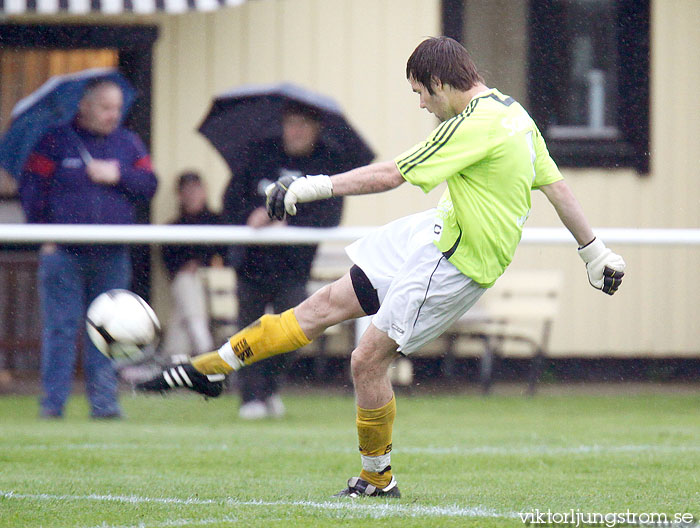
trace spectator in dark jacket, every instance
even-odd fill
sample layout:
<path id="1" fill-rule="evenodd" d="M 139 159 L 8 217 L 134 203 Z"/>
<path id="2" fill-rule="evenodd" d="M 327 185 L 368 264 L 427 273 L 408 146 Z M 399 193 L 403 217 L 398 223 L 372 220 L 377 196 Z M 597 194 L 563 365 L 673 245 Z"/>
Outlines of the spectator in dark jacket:
<path id="1" fill-rule="evenodd" d="M 209 245 L 167 245 L 162 247 L 162 257 L 172 279 L 171 286 L 172 312 L 164 333 L 162 351 L 164 355 L 169 356 L 177 363 L 187 359 L 191 353 L 200 354 L 213 349 L 213 339 L 211 334 L 205 287 L 199 270 L 204 266 L 222 266 L 224 249 Z M 178 180 L 178 198 L 180 206 L 180 216 L 171 223 L 177 225 L 207 225 L 220 223 L 220 216 L 210 211 L 207 205 L 206 188 L 199 174 L 195 172 L 189 171 L 181 174 Z"/>
<path id="2" fill-rule="evenodd" d="M 139 200 L 150 200 L 155 192 L 157 183 L 146 148 L 135 134 L 121 127 L 123 95 L 117 84 L 98 79 L 86 88 L 77 116 L 72 124 L 56 128 L 45 135 L 29 157 L 21 178 L 20 196 L 27 219 L 32 223 L 77 224 L 130 224 L 134 222 L 134 203 Z M 131 265 L 128 247 L 119 245 L 59 245 L 47 243 L 40 250 L 39 285 L 43 322 L 41 374 L 43 393 L 40 415 L 46 418 L 61 418 L 71 388 L 76 361 L 77 339 L 83 329 L 86 307 L 99 294 L 113 288 L 129 289 L 131 280 Z M 87 394 L 93 418 L 117 418 L 121 416 L 117 392 L 117 376 L 111 362 L 86 339 L 83 360 Z"/>
<path id="3" fill-rule="evenodd" d="M 300 206 L 297 215 L 288 217 L 284 223 L 270 221 L 265 208 L 265 188 L 284 174 L 327 174 L 352 168 L 347 162 L 318 141 L 321 126 L 317 114 L 312 108 L 302 105 L 290 105 L 284 110 L 282 137 L 255 143 L 242 157 L 241 169 L 233 174 L 224 196 L 223 216 L 227 223 L 260 228 L 272 225 L 286 225 L 308 227 L 331 227 L 339 225 L 342 208 L 342 198 L 333 198 Z M 278 313 L 297 304 L 307 297 L 306 289 L 317 245 L 283 246 L 233 246 L 229 252 L 230 263 L 237 270 L 237 280 L 239 313 L 238 324 L 242 329 L 262 316 L 269 304 Z M 252 419 L 283 416 L 285 408 L 278 394 L 280 372 L 284 367 L 285 355 L 241 371 L 239 379 L 242 403 L 239 413 L 242 419 Z"/>

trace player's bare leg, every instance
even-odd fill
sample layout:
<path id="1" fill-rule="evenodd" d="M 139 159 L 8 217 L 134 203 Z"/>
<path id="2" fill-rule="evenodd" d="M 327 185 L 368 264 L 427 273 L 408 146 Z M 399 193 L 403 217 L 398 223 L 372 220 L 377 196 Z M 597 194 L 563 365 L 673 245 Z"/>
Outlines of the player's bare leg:
<path id="1" fill-rule="evenodd" d="M 361 307 L 354 290 L 350 274 L 346 273 L 343 277 L 319 290 L 301 303 L 294 310 L 295 316 L 304 334 L 311 340 L 319 336 L 329 327 L 344 321 L 361 317 L 366 315 Z"/>
<path id="2" fill-rule="evenodd" d="M 249 327 L 236 334 L 219 351 L 195 357 L 191 364 L 179 366 L 184 372 L 173 372 L 181 379 L 186 375 L 187 379 L 181 383 L 164 378 L 169 371 L 164 371 L 160 376 L 141 385 L 141 390 L 168 390 L 177 386 L 203 392 L 198 384 L 212 388 L 207 377 L 224 374 L 270 356 L 293 350 L 317 337 L 329 326 L 365 315 L 356 296 L 350 275 L 346 275 L 318 291 L 295 308 L 277 316 L 265 316 Z M 388 375 L 388 368 L 396 355 L 397 345 L 388 336 L 371 325 L 352 354 L 351 367 L 357 398 L 357 426 L 363 464 L 362 472 L 348 481 L 348 487 L 338 495 L 353 497 L 364 495 L 399 497 L 400 493 L 392 476 L 390 466 L 391 436 L 396 409 L 394 395 Z"/>
<path id="3" fill-rule="evenodd" d="M 370 325 L 362 337 L 358 346 L 353 352 L 351 358 L 351 371 L 356 395 L 357 405 L 362 408 L 373 409 L 386 405 L 393 398 L 393 391 L 388 373 L 389 368 L 397 354 L 397 344 L 384 332 L 377 329 L 374 325 Z"/>
<path id="4" fill-rule="evenodd" d="M 193 359 L 192 363 L 196 369 L 205 374 L 216 373 L 227 373 L 272 356 L 292 351 L 304 346 L 323 333 L 328 327 L 346 320 L 355 318 L 365 315 L 354 292 L 350 275 L 346 275 L 336 281 L 322 288 L 297 306 L 278 315 L 265 315 L 235 335 L 215 353 L 206 354 Z"/>
<path id="5" fill-rule="evenodd" d="M 351 356 L 351 368 L 357 403 L 357 424 L 359 445 L 363 468 L 359 476 L 351 478 L 348 482 L 348 487 L 337 495 L 341 497 L 357 497 L 365 495 L 375 496 L 400 497 L 400 493 L 392 474 L 390 462 L 390 454 L 392 447 L 392 432 L 396 409 L 394 394 L 388 374 L 388 370 L 397 353 L 397 344 L 385 333 L 370 325 Z"/>
<path id="6" fill-rule="evenodd" d="M 197 356 L 189 363 L 168 368 L 152 379 L 136 386 L 138 390 L 162 392 L 178 388 L 186 388 L 208 396 L 216 396 L 221 393 L 223 376 L 233 371 L 271 356 L 295 350 L 308 344 L 328 327 L 343 321 L 365 315 L 355 295 L 350 275 L 346 274 L 335 282 L 322 288 L 296 307 L 276 315 L 265 315 L 233 336 L 217 351 Z"/>

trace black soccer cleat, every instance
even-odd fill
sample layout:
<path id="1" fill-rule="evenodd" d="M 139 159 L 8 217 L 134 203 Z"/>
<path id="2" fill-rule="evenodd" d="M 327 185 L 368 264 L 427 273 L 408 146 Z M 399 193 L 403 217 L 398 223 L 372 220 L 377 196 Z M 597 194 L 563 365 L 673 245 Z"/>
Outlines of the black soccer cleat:
<path id="1" fill-rule="evenodd" d="M 223 381 L 226 375 L 220 374 L 205 375 L 196 370 L 192 364 L 181 364 L 167 368 L 151 379 L 135 385 L 136 390 L 147 392 L 166 392 L 173 389 L 185 388 L 201 394 L 207 397 L 217 397 L 223 392 Z"/>
<path id="2" fill-rule="evenodd" d="M 392 476 L 390 483 L 385 487 L 381 489 L 358 477 L 353 477 L 348 480 L 348 487 L 332 496 L 342 498 L 377 497 L 400 498 L 401 494 L 397 485 L 396 479 Z"/>

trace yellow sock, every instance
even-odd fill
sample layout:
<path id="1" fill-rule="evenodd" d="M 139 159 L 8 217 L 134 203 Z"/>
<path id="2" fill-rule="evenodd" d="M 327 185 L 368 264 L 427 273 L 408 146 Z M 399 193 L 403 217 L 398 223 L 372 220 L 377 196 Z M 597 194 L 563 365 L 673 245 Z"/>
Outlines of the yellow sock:
<path id="1" fill-rule="evenodd" d="M 228 373 L 232 371 L 272 356 L 295 350 L 310 343 L 300 326 L 294 314 L 294 309 L 290 309 L 278 315 L 265 315 L 230 338 L 228 342 L 217 351 L 198 356 L 192 359 L 193 366 L 200 372 L 205 374 Z"/>
<path id="2" fill-rule="evenodd" d="M 375 409 L 364 409 L 357 406 L 357 424 L 359 444 L 363 467 L 359 477 L 379 488 L 384 488 L 390 483 L 392 476 L 390 465 L 390 453 L 392 449 L 392 434 L 393 424 L 396 414 L 396 402 L 393 394 L 391 400 L 381 408 Z"/>
<path id="3" fill-rule="evenodd" d="M 222 359 L 218 351 L 214 351 L 196 356 L 190 360 L 196 370 L 203 374 L 229 374 L 234 368 Z"/>

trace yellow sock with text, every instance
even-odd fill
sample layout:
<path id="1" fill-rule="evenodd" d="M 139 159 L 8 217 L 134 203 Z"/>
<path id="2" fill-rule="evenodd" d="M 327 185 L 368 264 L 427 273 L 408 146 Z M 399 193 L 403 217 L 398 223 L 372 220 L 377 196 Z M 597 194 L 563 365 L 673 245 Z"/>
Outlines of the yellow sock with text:
<path id="1" fill-rule="evenodd" d="M 204 374 L 229 373 L 242 367 L 272 356 L 292 351 L 311 343 L 304 333 L 295 317 L 293 309 L 290 309 L 278 315 L 264 315 L 253 323 L 232 336 L 218 351 L 198 356 L 192 359 L 193 366 L 200 372 Z"/>
<path id="2" fill-rule="evenodd" d="M 359 477 L 380 489 L 385 487 L 390 483 L 392 476 L 390 464 L 390 454 L 392 447 L 392 434 L 393 424 L 396 414 L 396 403 L 394 395 L 386 405 L 377 409 L 364 409 L 358 406 L 356 423 L 358 431 L 359 447 L 362 459 L 363 468 Z"/>

